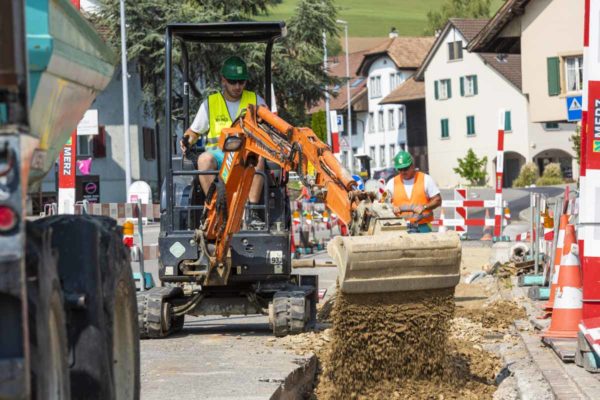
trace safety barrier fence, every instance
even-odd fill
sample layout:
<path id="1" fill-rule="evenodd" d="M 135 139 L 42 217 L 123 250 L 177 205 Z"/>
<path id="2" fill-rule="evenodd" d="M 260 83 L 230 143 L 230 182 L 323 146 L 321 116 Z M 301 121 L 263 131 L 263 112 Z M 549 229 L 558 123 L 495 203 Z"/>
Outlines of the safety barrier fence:
<path id="1" fill-rule="evenodd" d="M 84 214 L 108 216 L 122 223 L 129 219 L 131 220 L 136 219 L 141 215 L 144 223 L 151 221 L 160 221 L 160 204 L 142 204 L 139 206 L 135 203 L 91 203 L 84 200 L 76 202 L 74 206 L 74 214 L 79 215 Z M 57 203 L 49 203 L 44 205 L 44 209 L 43 216 L 56 215 L 58 211 Z"/>

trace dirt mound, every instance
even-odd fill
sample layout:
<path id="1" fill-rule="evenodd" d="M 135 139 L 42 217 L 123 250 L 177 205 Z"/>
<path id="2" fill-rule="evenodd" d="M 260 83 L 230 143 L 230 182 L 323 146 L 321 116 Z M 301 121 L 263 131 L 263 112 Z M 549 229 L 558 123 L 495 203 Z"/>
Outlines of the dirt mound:
<path id="1" fill-rule="evenodd" d="M 491 398 L 495 390 L 494 379 L 501 366 L 498 359 L 478 346 L 458 339 L 448 340 L 454 311 L 454 293 L 452 289 L 430 291 L 358 295 L 339 294 L 334 304 L 332 316 L 333 329 L 327 331 L 327 343 L 317 351 L 321 362 L 321 374 L 313 397 L 320 399 L 404 399 L 408 398 L 429 399 L 472 399 Z"/>
<path id="2" fill-rule="evenodd" d="M 489 330 L 502 331 L 507 330 L 512 323 L 518 319 L 525 319 L 527 316 L 526 312 L 523 308 L 512 301 L 500 300 L 493 303 L 485 305 L 481 308 L 473 309 L 466 309 L 456 308 L 456 316 L 459 317 L 465 318 L 477 323 L 481 323 L 482 327 Z"/>

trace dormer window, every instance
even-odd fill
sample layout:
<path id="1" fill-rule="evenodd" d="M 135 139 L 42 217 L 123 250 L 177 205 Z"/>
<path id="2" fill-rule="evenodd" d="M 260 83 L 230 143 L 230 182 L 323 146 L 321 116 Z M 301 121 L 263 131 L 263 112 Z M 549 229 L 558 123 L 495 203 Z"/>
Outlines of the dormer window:
<path id="1" fill-rule="evenodd" d="M 451 42 L 448 42 L 448 59 L 449 61 L 460 60 L 463 58 L 463 45 L 461 40 L 457 41 Z"/>

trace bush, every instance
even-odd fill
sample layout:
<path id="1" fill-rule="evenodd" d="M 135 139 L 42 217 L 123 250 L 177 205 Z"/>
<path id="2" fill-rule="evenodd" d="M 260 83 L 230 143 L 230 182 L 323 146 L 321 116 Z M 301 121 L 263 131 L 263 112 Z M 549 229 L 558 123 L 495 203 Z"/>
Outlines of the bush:
<path id="1" fill-rule="evenodd" d="M 561 169 L 560 164 L 556 163 L 549 163 L 544 169 L 543 176 L 536 180 L 536 186 L 542 186 L 555 185 L 565 183 L 563 178 Z"/>
<path id="2" fill-rule="evenodd" d="M 513 182 L 513 187 L 526 187 L 536 183 L 536 180 L 539 179 L 539 169 L 535 163 L 531 162 L 532 163 L 527 163 L 522 167 L 518 177 Z"/>
<path id="3" fill-rule="evenodd" d="M 464 159 L 457 159 L 459 165 L 457 168 L 453 168 L 454 172 L 463 178 L 469 181 L 471 186 L 485 184 L 487 175 L 486 169 L 487 157 L 485 156 L 481 159 L 479 159 L 470 147 Z"/>

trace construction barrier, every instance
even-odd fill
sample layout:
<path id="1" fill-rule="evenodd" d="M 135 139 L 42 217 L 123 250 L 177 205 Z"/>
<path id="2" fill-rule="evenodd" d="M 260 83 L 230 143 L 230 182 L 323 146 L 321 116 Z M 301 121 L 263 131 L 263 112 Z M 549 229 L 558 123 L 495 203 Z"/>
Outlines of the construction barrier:
<path id="1" fill-rule="evenodd" d="M 80 215 L 86 213 L 92 215 L 98 215 L 107 216 L 116 220 L 121 224 L 127 220 L 133 220 L 139 217 L 143 218 L 143 222 L 146 223 L 149 221 L 160 221 L 160 204 L 143 204 L 139 205 L 135 203 L 89 203 L 85 202 L 77 202 L 75 205 L 75 214 Z"/>

